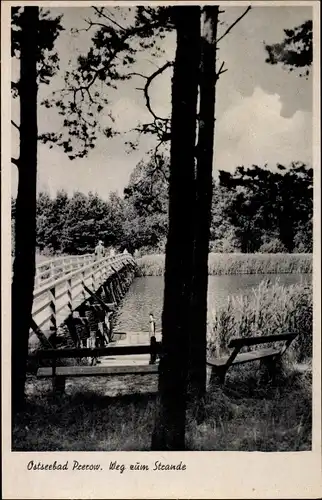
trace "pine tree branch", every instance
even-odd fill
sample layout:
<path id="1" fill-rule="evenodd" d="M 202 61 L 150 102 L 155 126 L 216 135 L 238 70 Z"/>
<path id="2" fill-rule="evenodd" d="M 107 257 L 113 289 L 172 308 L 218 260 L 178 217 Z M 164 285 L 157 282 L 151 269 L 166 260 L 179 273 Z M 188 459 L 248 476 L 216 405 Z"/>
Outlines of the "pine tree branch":
<path id="1" fill-rule="evenodd" d="M 147 81 L 144 88 L 144 94 L 146 102 L 146 105 L 149 111 L 155 119 L 167 120 L 166 118 L 162 118 L 157 116 L 153 111 L 151 105 L 151 103 L 149 93 L 149 88 L 154 79 L 161 74 L 168 68 L 173 66 L 173 62 L 169 61 L 166 63 L 147 78 Z"/>
<path id="2" fill-rule="evenodd" d="M 107 19 L 109 21 L 114 24 L 119 28 L 124 31 L 126 31 L 126 28 L 125 28 L 110 17 L 104 12 L 103 13 L 103 8 L 100 9 L 96 7 L 93 7 L 94 11 L 98 14 L 99 17 L 103 17 Z"/>
<path id="3" fill-rule="evenodd" d="M 169 179 L 163 169 L 159 167 L 158 156 L 158 151 L 161 146 L 165 141 L 164 140 L 160 140 L 157 145 L 154 149 L 153 155 L 156 166 L 155 171 L 157 171 L 161 172 L 166 182 L 169 182 Z"/>
<path id="4" fill-rule="evenodd" d="M 88 27 L 86 28 L 80 28 L 76 29 L 76 28 L 71 31 L 75 34 L 81 33 L 79 32 L 85 31 L 87 32 L 93 27 L 109 28 L 110 27 L 106 24 L 97 22 L 94 22 L 89 19 L 84 19 L 84 23 L 85 21 L 88 25 Z"/>
<path id="5" fill-rule="evenodd" d="M 128 76 L 138 76 L 144 78 L 146 81 L 146 83 L 143 89 L 142 88 L 146 102 L 146 106 L 148 110 L 155 120 L 168 120 L 167 118 L 159 117 L 153 110 L 151 104 L 151 100 L 149 94 L 149 88 L 154 79 L 161 74 L 168 68 L 173 66 L 173 62 L 171 61 L 167 61 L 162 67 L 158 68 L 155 72 L 148 76 L 138 73 L 129 73 Z"/>
<path id="6" fill-rule="evenodd" d="M 12 120 L 11 119 L 11 124 L 19 131 L 20 131 L 20 127 Z"/>
<path id="7" fill-rule="evenodd" d="M 227 69 L 223 69 L 224 67 L 225 61 L 224 63 L 223 61 L 217 73 L 216 74 L 217 80 L 219 77 L 219 76 L 229 70 L 226 68 Z"/>
<path id="8" fill-rule="evenodd" d="M 235 25 L 239 23 L 244 16 L 250 11 L 251 7 L 252 6 L 248 6 L 244 12 L 227 28 L 223 35 L 222 35 L 216 40 L 217 44 L 233 29 Z"/>

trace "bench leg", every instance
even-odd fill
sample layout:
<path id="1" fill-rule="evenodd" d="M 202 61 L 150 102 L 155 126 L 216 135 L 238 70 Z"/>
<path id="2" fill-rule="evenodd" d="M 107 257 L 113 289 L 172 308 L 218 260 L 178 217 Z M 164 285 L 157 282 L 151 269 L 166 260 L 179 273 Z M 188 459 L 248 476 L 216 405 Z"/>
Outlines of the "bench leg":
<path id="1" fill-rule="evenodd" d="M 209 384 L 209 388 L 213 388 L 219 385 L 224 385 L 225 380 L 226 370 L 225 368 L 212 367 L 211 375 L 210 377 Z"/>
<path id="2" fill-rule="evenodd" d="M 149 364 L 154 364 L 156 363 L 157 355 L 156 345 L 157 345 L 156 341 L 156 337 L 155 336 L 151 336 L 150 341 L 151 350 L 150 355 L 150 359 Z"/>
<path id="3" fill-rule="evenodd" d="M 58 395 L 60 395 L 64 394 L 65 390 L 66 380 L 66 378 L 62 376 L 54 376 L 52 380 L 52 384 L 54 393 Z"/>
<path id="4" fill-rule="evenodd" d="M 268 376 L 269 380 L 273 382 L 275 384 L 277 371 L 276 360 L 275 358 L 265 358 L 260 361 L 260 365 L 265 371 Z"/>

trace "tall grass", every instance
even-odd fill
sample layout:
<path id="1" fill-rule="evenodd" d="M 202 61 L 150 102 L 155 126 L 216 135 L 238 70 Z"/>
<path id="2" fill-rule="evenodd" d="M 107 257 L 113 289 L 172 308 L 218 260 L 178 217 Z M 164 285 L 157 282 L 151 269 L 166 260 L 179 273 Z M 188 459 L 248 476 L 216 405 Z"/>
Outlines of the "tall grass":
<path id="1" fill-rule="evenodd" d="M 264 452 L 273 451 L 302 451 L 311 449 L 312 406 L 311 389 L 311 374 L 308 372 L 304 374 L 294 371 L 290 371 L 281 379 L 276 387 L 269 383 L 263 384 L 253 367 L 248 373 L 231 370 L 226 377 L 225 390 L 218 388 L 209 393 L 206 398 L 205 419 L 203 423 L 197 426 L 193 419 L 188 420 L 187 433 L 188 449 L 203 451 L 259 451 Z"/>
<path id="2" fill-rule="evenodd" d="M 50 388 L 50 382 L 38 381 L 30 377 L 27 383 L 28 402 L 25 411 L 17 415 L 13 428 L 13 451 L 147 451 L 151 449 L 151 437 L 154 425 L 157 383 L 157 377 L 150 376 L 142 377 L 127 376 L 110 379 L 80 379 L 68 382 L 65 397 L 54 397 Z M 206 394 L 205 421 L 200 425 L 189 413 L 187 421 L 187 450 L 264 451 L 288 451 L 311 450 L 311 375 L 297 372 L 291 373 L 276 386 L 261 383 L 254 369 L 248 376 L 237 374 L 232 370 L 228 373 L 224 391 L 218 388 Z"/>
<path id="3" fill-rule="evenodd" d="M 301 362 L 312 357 L 313 302 L 312 285 L 304 282 L 288 286 L 281 285 L 278 281 L 273 285 L 268 280 L 264 280 L 248 295 L 229 296 L 225 305 L 210 313 L 210 322 L 208 330 L 208 341 L 209 351 L 216 356 L 222 355 L 229 341 L 233 337 L 261 336 L 291 332 L 298 333 L 297 337 L 292 343 L 288 354 L 294 361 Z"/>
<path id="4" fill-rule="evenodd" d="M 294 273 L 312 273 L 312 254 L 287 254 L 283 253 L 277 254 L 251 254 L 231 253 L 227 254 L 221 253 L 210 253 L 208 263 L 209 275 L 248 274 L 271 274 Z M 162 276 L 164 273 L 164 254 L 155 254 L 153 255 L 147 255 L 137 259 L 138 269 L 138 275 L 143 276 Z"/>
<path id="5" fill-rule="evenodd" d="M 210 253 L 208 261 L 209 275 L 230 274 L 271 274 L 294 273 L 312 273 L 312 254 L 287 254 L 283 253 L 277 254 L 240 254 L 236 253 L 230 254 L 222 254 Z"/>

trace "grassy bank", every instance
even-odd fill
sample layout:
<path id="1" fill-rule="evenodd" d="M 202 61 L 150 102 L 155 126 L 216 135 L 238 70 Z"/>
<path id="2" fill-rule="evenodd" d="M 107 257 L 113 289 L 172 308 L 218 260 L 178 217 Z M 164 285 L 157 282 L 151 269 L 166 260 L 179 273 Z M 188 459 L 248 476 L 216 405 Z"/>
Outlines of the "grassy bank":
<path id="1" fill-rule="evenodd" d="M 279 254 L 241 254 L 233 253 L 229 254 L 219 253 L 210 253 L 208 263 L 209 275 L 242 274 L 270 274 L 293 273 L 312 273 L 312 254 L 287 254 L 283 253 Z M 156 254 L 154 255 L 147 255 L 136 260 L 139 268 L 138 273 L 141 276 L 162 276 L 164 273 L 164 254 Z"/>
<path id="2" fill-rule="evenodd" d="M 157 385 L 157 377 L 113 377 L 113 381 L 105 379 L 81 379 L 67 383 L 67 394 L 61 398 L 53 398 L 49 382 L 40 382 L 30 377 L 27 385 L 29 394 L 26 413 L 18 415 L 13 430 L 13 450 L 18 451 L 146 451 L 150 449 L 151 436 L 153 428 Z M 224 393 L 220 388 L 208 394 L 206 404 L 206 417 L 204 422 L 199 426 L 193 418 L 188 417 L 187 434 L 188 450 L 247 451 L 288 451 L 311 450 L 311 373 L 291 372 L 274 387 L 262 383 L 259 375 L 254 369 L 242 375 L 235 370 L 228 374 Z"/>
<path id="3" fill-rule="evenodd" d="M 217 310 L 211 310 L 211 324 L 209 325 L 208 344 L 210 352 L 219 356 L 225 351 L 225 347 L 232 337 L 261 336 L 291 332 L 299 333 L 297 338 L 293 342 L 287 354 L 289 360 L 301 362 L 312 358 L 313 305 L 312 285 L 304 282 L 288 286 L 284 286 L 279 283 L 272 284 L 267 280 L 263 280 L 258 287 L 253 289 L 251 294 L 228 297 L 226 304 Z"/>

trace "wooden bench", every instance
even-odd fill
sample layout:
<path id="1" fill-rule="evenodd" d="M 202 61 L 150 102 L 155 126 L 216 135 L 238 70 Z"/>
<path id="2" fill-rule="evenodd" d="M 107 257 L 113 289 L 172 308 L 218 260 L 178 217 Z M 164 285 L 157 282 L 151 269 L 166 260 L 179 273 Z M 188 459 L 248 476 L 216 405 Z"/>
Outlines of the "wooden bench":
<path id="1" fill-rule="evenodd" d="M 211 367 L 210 385 L 211 385 L 217 382 L 223 384 L 225 380 L 225 376 L 229 368 L 234 365 L 260 360 L 261 364 L 265 365 L 268 370 L 270 376 L 273 377 L 276 370 L 276 361 L 283 355 L 297 335 L 296 333 L 288 333 L 282 334 L 264 336 L 237 338 L 232 339 L 228 345 L 228 348 L 233 348 L 234 350 L 230 355 L 219 358 L 211 358 L 207 359 L 207 365 Z M 275 343 L 275 342 L 282 343 L 279 348 L 275 346 L 241 353 L 240 352 L 243 347 L 249 347 L 262 344 Z"/>
<path id="2" fill-rule="evenodd" d="M 130 345 L 118 345 L 105 347 L 85 348 L 47 349 L 36 352 L 32 357 L 41 360 L 48 359 L 52 361 L 52 365 L 48 367 L 40 367 L 37 372 L 37 378 L 52 378 L 54 391 L 64 392 L 65 388 L 66 378 L 100 376 L 158 374 L 158 365 L 156 361 L 158 355 L 162 355 L 161 350 L 161 342 L 157 342 L 154 334 L 150 339 L 150 344 Z M 285 352 L 297 335 L 296 333 L 286 333 L 288 334 L 273 335 L 258 337 L 236 338 L 231 340 L 228 347 L 234 349 L 230 356 L 226 356 L 219 358 L 207 358 L 207 364 L 212 369 L 210 384 L 218 382 L 223 384 L 228 370 L 231 366 L 258 360 L 266 366 L 270 375 L 274 377 L 276 362 Z M 150 357 L 149 364 L 131 365 L 124 364 L 115 366 L 83 366 L 57 366 L 57 360 L 65 358 L 75 359 L 84 358 L 96 358 L 102 356 L 109 356 L 140 355 L 149 353 Z M 277 343 L 282 343 L 280 347 L 271 347 L 240 353 L 242 348 L 268 343 Z"/>
<path id="3" fill-rule="evenodd" d="M 103 376 L 139 375 L 158 374 L 157 356 L 160 350 L 160 344 L 153 335 L 150 339 L 150 344 L 128 345 L 124 345 L 93 348 L 80 348 L 48 349 L 40 350 L 32 356 L 38 360 L 51 360 L 51 366 L 38 368 L 37 373 L 37 378 L 52 378 L 53 388 L 55 392 L 63 393 L 65 389 L 66 378 L 82 377 Z M 82 365 L 64 366 L 57 366 L 57 360 L 65 358 L 73 359 L 86 358 L 96 358 L 100 356 L 107 356 L 120 357 L 126 355 L 140 355 L 143 354 L 150 354 L 150 359 L 148 364 L 122 364 L 115 366 L 111 365 L 93 366 Z"/>

